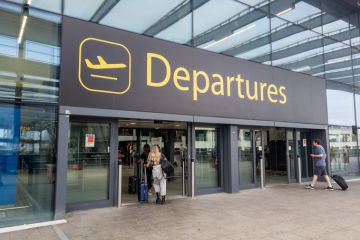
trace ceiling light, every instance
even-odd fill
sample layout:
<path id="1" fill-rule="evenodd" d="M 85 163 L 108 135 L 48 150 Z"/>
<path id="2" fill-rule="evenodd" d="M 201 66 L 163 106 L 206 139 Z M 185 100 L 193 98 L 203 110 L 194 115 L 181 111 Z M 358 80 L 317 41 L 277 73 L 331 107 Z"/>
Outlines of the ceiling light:
<path id="1" fill-rule="evenodd" d="M 292 71 L 299 72 L 307 71 L 311 69 L 310 66 L 303 66 L 303 67 L 292 69 Z"/>
<path id="2" fill-rule="evenodd" d="M 341 62 L 352 59 L 349 57 L 342 57 L 344 58 L 333 59 L 329 59 L 326 63 L 328 64 Z"/>
<path id="3" fill-rule="evenodd" d="M 138 123 L 134 122 L 131 122 L 130 125 L 136 125 Z"/>
<path id="4" fill-rule="evenodd" d="M 22 40 L 24 32 L 26 25 L 26 21 L 27 23 L 28 16 L 24 15 L 23 17 L 21 26 L 18 39 L 18 44 L 20 44 Z"/>
<path id="5" fill-rule="evenodd" d="M 294 7 L 289 7 L 291 8 L 288 8 L 274 15 L 279 16 L 288 12 L 294 9 Z"/>
<path id="6" fill-rule="evenodd" d="M 256 25 L 257 24 L 253 24 L 249 26 L 244 28 L 239 29 L 235 31 L 230 35 L 219 40 L 209 44 L 208 45 L 203 48 L 206 49 L 219 43 L 228 39 L 237 35 L 246 31 L 255 27 Z"/>

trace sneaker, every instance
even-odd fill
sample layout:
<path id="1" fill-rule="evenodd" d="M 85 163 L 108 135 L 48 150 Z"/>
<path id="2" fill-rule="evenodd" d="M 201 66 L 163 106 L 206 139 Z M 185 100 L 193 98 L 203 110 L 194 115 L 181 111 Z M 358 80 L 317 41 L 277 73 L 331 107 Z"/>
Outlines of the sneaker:
<path id="1" fill-rule="evenodd" d="M 306 185 L 305 187 L 306 189 L 310 189 L 313 190 L 314 189 L 314 185 L 313 187 L 310 183 L 310 185 Z"/>
<path id="2" fill-rule="evenodd" d="M 328 190 L 333 191 L 335 189 L 332 187 L 327 186 L 329 187 L 325 188 L 325 190 Z"/>

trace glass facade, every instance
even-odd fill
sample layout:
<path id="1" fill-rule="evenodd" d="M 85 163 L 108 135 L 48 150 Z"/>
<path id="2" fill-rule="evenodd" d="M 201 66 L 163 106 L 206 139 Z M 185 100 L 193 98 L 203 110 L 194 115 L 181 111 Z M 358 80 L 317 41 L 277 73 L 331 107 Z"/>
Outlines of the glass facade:
<path id="1" fill-rule="evenodd" d="M 239 181 L 240 185 L 242 185 L 253 184 L 255 180 L 254 177 L 254 167 L 253 154 L 254 156 L 253 149 L 253 145 L 252 141 L 253 137 L 252 138 L 253 133 L 251 129 L 239 129 L 238 132 L 238 150 L 239 172 Z"/>
<path id="2" fill-rule="evenodd" d="M 329 126 L 330 160 L 332 172 L 348 177 L 359 176 L 360 112 L 360 25 L 359 7 L 355 1 L 341 0 L 201 0 L 141 0 L 94 0 L 86 4 L 79 0 L 0 0 L 0 152 L 0 167 L 1 171 L 0 191 L 9 191 L 9 199 L 0 200 L 0 226 L 12 225 L 11 221 L 21 216 L 21 221 L 28 222 L 53 219 L 53 207 L 57 120 L 61 39 L 60 35 L 62 16 L 68 16 L 181 44 L 313 76 L 326 79 L 328 110 Z M 217 162 L 219 151 L 218 133 L 216 129 L 202 130 L 198 129 L 199 156 L 203 158 L 202 165 L 197 166 L 196 175 L 204 171 L 208 175 L 197 175 L 197 177 L 209 177 L 199 188 L 220 187 L 220 171 Z M 246 154 L 246 148 L 239 153 L 239 164 L 245 164 Z M 213 140 L 199 140 L 203 134 L 213 136 Z M 250 175 L 243 174 L 242 182 L 251 182 Z M 211 144 L 203 150 L 200 144 Z M 239 149 L 246 145 L 240 143 Z M 48 145 L 52 145 L 51 152 Z"/>
<path id="3" fill-rule="evenodd" d="M 72 122 L 70 129 L 67 180 L 67 204 L 81 203 L 94 201 L 107 200 L 109 199 L 109 167 L 110 157 L 109 153 L 110 149 L 110 124 L 104 123 L 90 123 Z"/>
<path id="4" fill-rule="evenodd" d="M 195 127 L 195 147 L 196 151 L 195 172 L 195 186 L 196 190 L 211 188 L 217 188 L 221 186 L 220 175 L 220 164 L 221 166 L 220 157 L 220 152 L 219 129 L 215 128 Z"/>
<path id="5" fill-rule="evenodd" d="M 58 108 L 59 70 L 60 64 L 60 34 L 61 16 L 48 11 L 60 12 L 59 1 L 42 1 L 34 0 L 32 4 L 36 7 L 48 10 L 44 11 L 27 6 L 4 1 L 0 1 L 0 197 L 0 227 L 19 225 L 43 221 L 54 220 L 54 203 L 56 172 L 56 147 Z M 24 3 L 21 1 L 12 1 L 18 3 Z"/>

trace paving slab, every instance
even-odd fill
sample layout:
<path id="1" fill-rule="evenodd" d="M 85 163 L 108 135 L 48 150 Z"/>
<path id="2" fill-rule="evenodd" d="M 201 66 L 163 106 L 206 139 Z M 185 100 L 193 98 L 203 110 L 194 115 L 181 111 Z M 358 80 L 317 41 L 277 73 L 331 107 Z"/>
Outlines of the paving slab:
<path id="1" fill-rule="evenodd" d="M 350 182 L 348 191 L 326 191 L 323 183 L 319 184 L 315 190 L 307 190 L 301 185 L 296 184 L 286 185 L 278 185 L 261 189 L 243 190 L 236 194 L 228 194 L 224 193 L 200 196 L 193 199 L 189 198 L 170 200 L 163 206 L 154 204 L 154 199 L 148 204 L 133 205 L 120 208 L 108 208 L 77 211 L 67 214 L 67 223 L 56 226 L 56 232 L 54 226 L 45 227 L 8 233 L 0 235 L 0 240 L 13 240 L 18 239 L 33 240 L 52 239 L 69 240 L 114 240 L 167 239 L 197 239 L 206 240 L 225 239 L 232 240 L 251 239 L 302 240 L 317 239 L 360 239 L 360 203 L 360 182 Z"/>

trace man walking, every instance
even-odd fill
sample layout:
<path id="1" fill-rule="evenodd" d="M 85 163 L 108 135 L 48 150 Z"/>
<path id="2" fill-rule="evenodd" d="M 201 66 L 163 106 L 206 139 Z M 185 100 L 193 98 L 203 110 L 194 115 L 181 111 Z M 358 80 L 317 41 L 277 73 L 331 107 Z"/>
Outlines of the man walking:
<path id="1" fill-rule="evenodd" d="M 322 145 L 321 147 L 321 142 L 318 138 L 313 141 L 314 151 L 315 154 L 310 154 L 311 158 L 312 156 L 314 160 L 314 167 L 315 165 L 313 178 L 311 184 L 304 187 L 307 189 L 314 189 L 315 185 L 317 182 L 319 176 L 323 176 L 327 182 L 328 186 L 325 190 L 333 190 L 333 188 L 329 177 L 326 170 L 326 154 L 325 150 Z"/>

